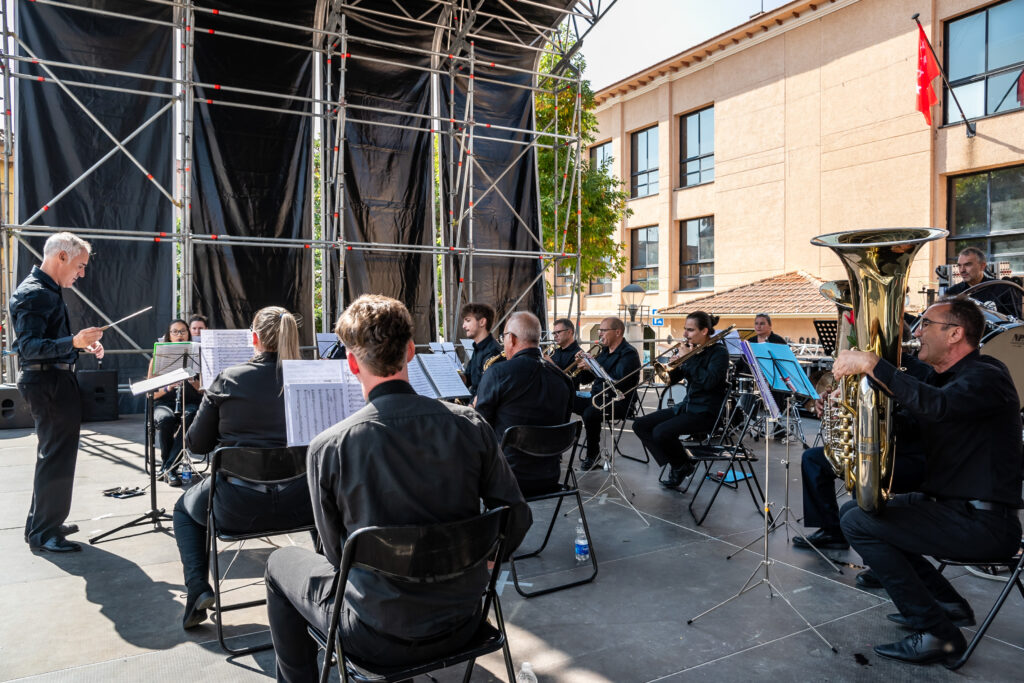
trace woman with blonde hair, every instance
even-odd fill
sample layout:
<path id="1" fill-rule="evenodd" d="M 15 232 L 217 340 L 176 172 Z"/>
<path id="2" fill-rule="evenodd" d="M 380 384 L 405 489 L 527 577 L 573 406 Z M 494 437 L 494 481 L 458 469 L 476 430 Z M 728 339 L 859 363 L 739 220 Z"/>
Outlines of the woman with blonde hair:
<path id="1" fill-rule="evenodd" d="M 281 361 L 299 358 L 298 321 L 282 307 L 266 307 L 256 313 L 251 327 L 256 355 L 246 363 L 230 367 L 219 374 L 206 392 L 184 440 L 192 453 L 208 453 L 221 446 L 280 447 L 287 444 Z M 285 529 L 312 523 L 313 519 L 306 479 L 256 490 L 239 481 L 218 480 L 217 515 L 220 524 L 232 531 Z M 173 523 L 176 540 L 183 565 L 187 595 L 183 627 L 188 630 L 205 621 L 207 609 L 214 603 L 214 594 L 208 579 L 208 561 L 206 545 L 206 518 L 209 496 L 209 478 L 184 493 L 174 506 Z"/>

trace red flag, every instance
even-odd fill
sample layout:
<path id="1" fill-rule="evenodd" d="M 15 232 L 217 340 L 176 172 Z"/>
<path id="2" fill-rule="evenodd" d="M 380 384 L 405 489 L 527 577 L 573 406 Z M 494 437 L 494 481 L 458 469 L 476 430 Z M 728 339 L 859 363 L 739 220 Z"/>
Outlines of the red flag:
<path id="1" fill-rule="evenodd" d="M 1024 70 L 1023 68 L 1018 77 L 1016 87 L 1016 97 L 1019 105 L 1024 106 Z"/>
<path id="2" fill-rule="evenodd" d="M 923 28 L 919 23 L 919 51 L 917 75 L 917 110 L 923 114 L 927 123 L 931 125 L 930 107 L 937 102 L 937 97 L 931 84 L 934 79 L 941 74 L 931 50 Z"/>

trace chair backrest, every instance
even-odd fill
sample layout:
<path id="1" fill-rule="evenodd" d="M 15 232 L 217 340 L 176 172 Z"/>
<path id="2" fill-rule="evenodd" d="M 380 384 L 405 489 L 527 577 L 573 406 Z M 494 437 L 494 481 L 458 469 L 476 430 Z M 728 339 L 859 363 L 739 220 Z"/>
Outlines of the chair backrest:
<path id="1" fill-rule="evenodd" d="M 550 426 L 516 425 L 507 428 L 502 437 L 501 446 L 503 451 L 510 448 L 529 456 L 541 457 L 560 456 L 573 447 L 577 440 L 582 424 L 579 419 L 565 424 Z"/>
<path id="2" fill-rule="evenodd" d="M 295 447 L 274 447 L 268 448 L 246 447 L 222 447 L 215 450 L 211 457 L 211 475 L 219 474 L 234 477 L 250 482 L 271 484 L 294 479 L 306 473 L 306 445 Z"/>
<path id="3" fill-rule="evenodd" d="M 420 526 L 365 527 L 350 535 L 346 541 L 342 554 L 341 573 L 346 575 L 349 568 L 355 567 L 384 575 L 390 578 L 412 583 L 424 583 L 452 579 L 468 572 L 486 560 L 496 558 L 505 538 L 509 508 L 504 506 L 471 518 L 454 522 Z"/>

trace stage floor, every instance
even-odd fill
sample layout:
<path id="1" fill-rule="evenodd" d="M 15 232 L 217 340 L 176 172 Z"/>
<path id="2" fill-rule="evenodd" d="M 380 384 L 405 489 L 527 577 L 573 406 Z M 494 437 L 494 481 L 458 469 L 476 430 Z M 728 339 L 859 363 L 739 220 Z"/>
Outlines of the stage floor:
<path id="1" fill-rule="evenodd" d="M 761 586 L 688 626 L 686 620 L 737 593 L 762 559 L 760 541 L 730 560 L 725 557 L 761 535 L 761 519 L 745 487 L 722 491 L 703 526 L 696 526 L 686 507 L 694 494 L 663 490 L 657 483 L 658 467 L 620 459 L 617 469 L 643 519 L 614 496 L 599 497 L 585 506 L 601 570 L 594 583 L 526 601 L 507 583 L 502 594 L 514 661 L 530 660 L 541 681 L 578 682 L 823 680 L 1018 681 L 1024 668 L 1024 612 L 1020 595 L 1012 594 L 981 645 L 962 671 L 953 674 L 940 665 L 917 667 L 877 658 L 870 646 L 902 638 L 904 633 L 884 616 L 895 610 L 883 591 L 862 591 L 853 584 L 860 560 L 853 551 L 825 551 L 840 562 L 841 574 L 812 552 L 792 549 L 785 528 L 770 535 L 771 577 L 792 604 L 839 650 L 835 655 L 785 602 Z M 0 462 L 0 554 L 4 558 L 0 584 L 0 679 L 60 681 L 235 681 L 274 678 L 273 651 L 230 659 L 220 650 L 212 622 L 187 633 L 180 628 L 184 600 L 181 569 L 169 521 L 159 531 L 145 525 L 68 555 L 32 554 L 23 540 L 23 520 L 29 504 L 36 436 L 28 429 L 0 432 L 3 456 Z M 84 424 L 71 518 L 81 527 L 77 542 L 138 516 L 148 508 L 148 496 L 117 500 L 100 494 L 106 488 L 147 484 L 142 464 L 142 419 L 133 415 L 114 422 Z M 573 541 L 576 516 L 561 517 L 543 559 L 525 568 L 524 580 L 538 586 L 574 570 Z M 250 543 L 234 560 L 227 585 L 233 598 L 264 593 L 259 582 L 270 546 Z M 1003 584 L 954 569 L 954 585 L 972 602 L 980 624 Z M 229 613 L 227 632 L 238 644 L 269 640 L 263 607 Z M 786 445 L 769 444 L 770 494 L 777 510 L 784 504 Z M 789 475 L 794 516 L 800 517 L 800 444 L 792 444 Z M 505 680 L 500 656 L 480 660 L 473 681 Z M 180 491 L 158 483 L 159 504 L 170 511 Z M 638 440 L 628 431 L 621 442 L 626 453 L 641 454 Z M 604 480 L 603 472 L 585 476 L 580 485 L 594 491 Z M 461 680 L 461 668 L 439 674 L 440 681 Z M 546 519 L 553 505 L 536 505 L 535 519 Z M 544 528 L 537 522 L 525 544 L 535 543 Z M 760 441 L 750 443 L 763 458 L 765 444 Z M 225 567 L 236 555 L 228 551 L 221 563 Z M 805 420 L 811 439 L 817 423 Z M 308 537 L 295 537 L 294 543 L 308 545 Z"/>

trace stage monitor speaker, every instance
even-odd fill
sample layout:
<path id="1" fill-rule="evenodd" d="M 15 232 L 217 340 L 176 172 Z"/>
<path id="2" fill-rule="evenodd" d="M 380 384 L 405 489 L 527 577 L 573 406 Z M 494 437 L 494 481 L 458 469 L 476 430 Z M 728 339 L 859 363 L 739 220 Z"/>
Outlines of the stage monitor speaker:
<path id="1" fill-rule="evenodd" d="M 14 384 L 2 384 L 0 388 L 0 429 L 13 429 L 34 428 L 34 422 L 27 404 Z"/>
<path id="2" fill-rule="evenodd" d="M 119 419 L 118 396 L 118 381 L 117 370 L 80 370 L 77 374 L 82 406 L 82 422 L 110 421 Z"/>

